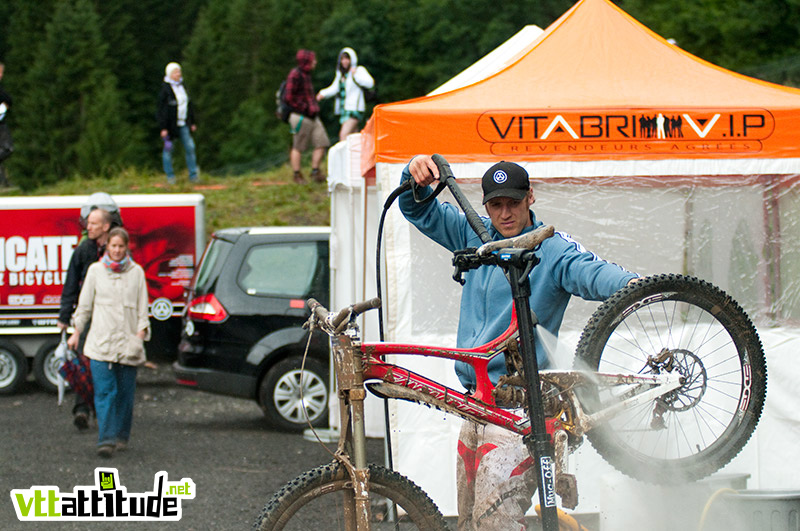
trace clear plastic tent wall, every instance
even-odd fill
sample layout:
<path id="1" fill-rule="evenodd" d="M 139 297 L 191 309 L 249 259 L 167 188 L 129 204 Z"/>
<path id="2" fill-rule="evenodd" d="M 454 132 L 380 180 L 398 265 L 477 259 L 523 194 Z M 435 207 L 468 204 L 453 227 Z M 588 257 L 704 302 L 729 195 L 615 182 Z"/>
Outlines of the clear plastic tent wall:
<path id="1" fill-rule="evenodd" d="M 747 488 L 784 488 L 796 486 L 800 463 L 796 442 L 800 434 L 800 372 L 793 360 L 800 346 L 800 313 L 798 200 L 800 91 L 738 75 L 697 58 L 647 29 L 609 0 L 579 0 L 571 9 L 484 79 L 435 95 L 376 106 L 362 134 L 361 174 L 375 176 L 376 201 L 364 207 L 380 210 L 384 200 L 398 184 L 403 167 L 416 152 L 444 154 L 477 210 L 481 213 L 479 176 L 494 162 L 503 159 L 519 161 L 528 169 L 538 199 L 534 205 L 537 218 L 572 236 L 590 251 L 640 274 L 681 273 L 706 279 L 726 291 L 744 307 L 758 328 L 766 352 L 769 378 L 765 412 L 750 445 L 722 472 L 747 475 Z M 454 345 L 461 289 L 453 280 L 449 254 L 414 229 L 393 206 L 384 233 L 383 272 L 387 341 Z M 455 459 L 459 420 L 417 405 L 392 404 L 392 447 L 397 467 L 424 488 L 447 514 L 455 514 Z M 584 443 L 573 460 L 580 487 L 580 512 L 630 513 L 630 508 L 646 504 L 641 485 L 622 497 L 607 480 L 621 477 Z M 560 335 L 563 348 L 556 348 L 556 366 L 569 367 L 581 330 L 597 304 L 572 299 Z M 459 389 L 451 363 L 435 360 L 408 358 L 399 361 Z M 653 519 L 634 527 L 609 525 L 606 529 L 652 528 Z M 614 496 L 632 503 L 608 510 Z"/>
<path id="2" fill-rule="evenodd" d="M 758 328 L 767 356 L 769 375 L 767 404 L 758 430 L 745 449 L 723 472 L 748 476 L 750 488 L 786 488 L 792 485 L 800 468 L 786 465 L 786 456 L 798 454 L 794 444 L 800 428 L 796 414 L 800 373 L 791 359 L 800 345 L 800 287 L 798 283 L 800 223 L 800 186 L 796 175 L 700 175 L 696 176 L 618 176 L 571 178 L 532 178 L 536 199 L 533 208 L 538 219 L 573 237 L 587 249 L 638 274 L 680 273 L 705 279 L 726 291 L 744 307 Z M 460 305 L 460 285 L 452 279 L 451 255 L 411 226 L 394 205 L 388 214 L 384 234 L 383 294 L 386 341 L 454 346 Z M 445 514 L 456 514 L 455 473 L 459 419 L 418 405 L 392 401 L 390 405 L 394 465 L 428 492 Z M 580 512 L 602 512 L 607 483 L 626 479 L 603 461 L 586 442 L 570 463 L 579 478 Z M 568 308 L 557 345 L 551 343 L 555 367 L 572 367 L 574 348 L 589 317 L 599 304 L 574 298 Z M 395 361 L 461 391 L 451 362 L 417 357 L 403 357 Z M 480 176 L 489 164 L 467 163 L 451 165 L 460 185 L 478 212 L 482 214 Z M 376 178 L 379 199 L 368 207 L 380 210 L 384 200 L 398 184 L 404 164 L 378 164 Z M 642 490 L 617 484 L 614 488 L 631 488 L 631 496 Z M 447 191 L 439 199 L 453 202 Z"/>
<path id="3" fill-rule="evenodd" d="M 698 277 L 715 284 L 731 295 L 747 312 L 760 328 L 800 324 L 800 184 L 796 175 L 663 176 L 560 178 L 531 179 L 536 199 L 533 209 L 538 219 L 573 237 L 589 251 L 642 275 L 677 273 Z M 387 275 L 395 274 L 397 283 L 402 281 L 401 299 L 419 301 L 413 316 L 389 315 L 392 325 L 410 320 L 414 325 L 407 331 L 414 335 L 438 334 L 451 327 L 458 317 L 459 285 L 451 279 L 450 254 L 410 226 L 397 211 L 390 214 L 390 224 L 398 228 L 387 239 L 387 253 L 397 253 L 388 258 Z M 458 168 L 465 174 L 458 181 L 480 215 L 486 215 L 480 201 L 479 164 L 453 164 L 458 179 Z M 573 300 L 561 330 L 581 330 L 597 304 Z M 399 182 L 403 165 L 389 165 L 380 183 L 391 191 Z M 442 193 L 440 200 L 454 202 L 447 191 Z M 447 300 L 448 312 L 438 306 Z"/>

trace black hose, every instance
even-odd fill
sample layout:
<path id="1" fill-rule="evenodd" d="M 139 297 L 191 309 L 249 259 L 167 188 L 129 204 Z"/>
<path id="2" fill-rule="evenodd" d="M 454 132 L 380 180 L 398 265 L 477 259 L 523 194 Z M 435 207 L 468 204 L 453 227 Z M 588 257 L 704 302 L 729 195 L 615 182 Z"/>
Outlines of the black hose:
<path id="1" fill-rule="evenodd" d="M 461 208 L 464 213 L 469 224 L 484 244 L 492 240 L 485 226 L 479 216 L 458 185 L 449 164 L 444 157 L 436 153 L 432 157 L 433 161 L 437 164 L 440 174 L 439 178 L 440 182 L 447 186 L 457 203 Z"/>
<path id="2" fill-rule="evenodd" d="M 377 298 L 383 300 L 381 285 L 381 251 L 383 228 L 386 215 L 390 207 L 398 196 L 412 188 L 413 179 L 409 179 L 404 182 L 391 193 L 385 201 L 379 221 L 376 248 L 376 276 Z M 391 440 L 390 417 L 388 403 L 388 398 L 384 398 L 385 437 L 387 450 L 386 455 L 387 460 L 386 465 L 389 470 L 393 470 L 393 459 L 391 449 Z M 379 341 L 384 342 L 385 338 L 383 312 L 384 303 L 378 307 L 379 332 Z"/>

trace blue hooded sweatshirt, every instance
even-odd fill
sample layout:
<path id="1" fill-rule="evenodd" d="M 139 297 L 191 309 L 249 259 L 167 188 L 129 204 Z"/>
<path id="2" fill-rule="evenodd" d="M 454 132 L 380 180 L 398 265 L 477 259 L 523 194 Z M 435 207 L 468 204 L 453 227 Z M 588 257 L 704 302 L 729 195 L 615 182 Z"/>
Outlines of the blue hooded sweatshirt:
<path id="1" fill-rule="evenodd" d="M 557 231 L 554 236 L 544 241 L 536 252 L 540 262 L 529 275 L 531 287 L 530 306 L 542 327 L 557 336 L 571 294 L 587 300 L 604 300 L 623 287 L 636 275 L 587 251 L 569 236 Z M 511 321 L 513 302 L 509 282 L 499 266 L 484 266 L 465 273 L 456 345 L 460 348 L 472 348 L 486 343 L 502 334 L 508 327 Z M 417 204 L 410 191 L 401 195 L 398 200 L 403 216 L 424 234 L 451 252 L 469 247 L 479 247 L 482 243 L 470 226 L 465 216 L 457 206 L 435 200 L 425 204 Z M 476 384 L 473 368 L 464 362 L 456 362 L 456 372 L 462 385 L 472 391 Z M 494 385 L 506 371 L 504 357 L 496 356 L 488 365 L 489 377 Z M 536 343 L 539 369 L 547 368 L 548 360 L 537 336 Z M 480 217 L 493 240 L 504 239 L 487 217 Z M 525 228 L 523 234 L 543 225 L 530 210 L 532 225 Z M 407 165 L 403 172 L 401 182 L 411 178 Z M 432 193 L 429 186 L 421 195 L 424 197 Z"/>

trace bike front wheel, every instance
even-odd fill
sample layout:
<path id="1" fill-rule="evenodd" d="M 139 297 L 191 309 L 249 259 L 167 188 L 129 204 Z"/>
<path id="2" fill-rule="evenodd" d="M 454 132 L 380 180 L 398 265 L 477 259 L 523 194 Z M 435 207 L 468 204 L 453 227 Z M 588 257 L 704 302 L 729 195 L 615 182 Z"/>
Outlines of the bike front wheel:
<path id="1" fill-rule="evenodd" d="M 255 525 L 256 530 L 287 531 L 317 529 L 334 530 L 349 529 L 344 520 L 344 505 L 352 494 L 353 485 L 348 472 L 339 462 L 335 461 L 304 473 L 286 485 L 274 495 L 264 508 Z M 397 530 L 444 531 L 448 528 L 443 517 L 434 503 L 418 486 L 404 476 L 377 465 L 369 465 L 369 489 L 372 518 L 371 530 Z"/>
<path id="2" fill-rule="evenodd" d="M 623 410 L 587 433 L 587 437 L 601 456 L 615 468 L 637 479 L 660 483 L 675 483 L 699 479 L 719 470 L 739 453 L 751 436 L 761 415 L 766 393 L 767 370 L 761 343 L 753 324 L 738 304 L 721 290 L 704 281 L 679 275 L 660 275 L 642 279 L 622 289 L 600 306 L 587 325 L 577 347 L 576 368 L 606 373 L 663 374 L 668 372 L 680 375 L 682 386 L 651 401 Z M 604 388 L 598 386 L 578 392 L 586 412 L 595 413 L 638 392 L 633 386 L 621 384 Z"/>

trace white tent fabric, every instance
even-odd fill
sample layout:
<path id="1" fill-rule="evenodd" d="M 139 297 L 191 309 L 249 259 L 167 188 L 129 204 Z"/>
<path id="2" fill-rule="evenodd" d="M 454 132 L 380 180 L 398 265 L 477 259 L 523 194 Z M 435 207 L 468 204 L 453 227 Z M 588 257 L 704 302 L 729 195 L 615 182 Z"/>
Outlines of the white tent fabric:
<path id="1" fill-rule="evenodd" d="M 531 176 L 537 198 L 534 209 L 538 218 L 575 237 L 589 250 L 641 274 L 687 271 L 718 284 L 746 308 L 758 325 L 767 358 L 769 376 L 767 402 L 757 433 L 742 453 L 721 474 L 749 474 L 748 488 L 792 488 L 800 474 L 798 454 L 800 368 L 792 360 L 800 344 L 800 330 L 791 327 L 773 328 L 770 319 L 776 308 L 763 303 L 770 300 L 770 267 L 763 258 L 772 244 L 774 222 L 780 227 L 784 257 L 800 250 L 800 189 L 794 184 L 774 188 L 763 184 L 771 177 L 800 174 L 799 159 L 675 159 L 661 160 L 565 160 L 522 163 Z M 454 346 L 459 312 L 460 286 L 452 280 L 451 255 L 421 234 L 404 219 L 395 205 L 387 217 L 384 233 L 383 295 L 387 341 Z M 360 136 L 354 135 L 330 150 L 329 169 L 332 198 L 332 226 L 333 308 L 375 295 L 374 261 L 377 221 L 384 201 L 399 182 L 403 164 L 379 162 L 375 168 L 375 184 L 365 188 L 359 173 Z M 396 468 L 426 490 L 446 516 L 456 514 L 455 471 L 457 436 L 461 420 L 418 405 L 391 401 L 392 449 Z M 626 479 L 603 461 L 586 442 L 572 460 L 581 497 L 577 512 L 619 513 L 609 496 L 640 502 L 646 508 L 645 488 Z M 574 299 L 567 311 L 561 334 L 568 365 L 582 328 L 597 304 Z M 453 164 L 451 168 L 478 212 L 482 212 L 479 178 L 493 161 Z M 450 362 L 410 356 L 398 362 L 454 388 L 461 389 Z M 800 275 L 786 259 L 782 280 L 791 296 L 775 304 L 793 305 L 800 316 Z M 484 62 L 480 69 L 466 71 L 434 91 L 437 95 L 494 73 Z M 382 405 L 376 400 L 367 406 L 370 435 L 381 436 Z M 671 186 L 664 184 L 674 178 L 710 177 L 706 185 Z M 377 324 L 367 319 L 364 339 L 377 340 Z M 607 515 L 603 529 L 622 529 L 621 522 Z M 765 197 L 775 195 L 780 213 L 765 205 Z M 502 57 L 514 57 L 508 47 Z M 531 46 L 518 39 L 514 46 Z M 582 177 L 591 177 L 591 183 L 579 182 Z M 495 71 L 504 68 L 498 61 Z M 650 528 L 642 521 L 639 528 Z"/>
<path id="2" fill-rule="evenodd" d="M 534 208 L 539 218 L 571 234 L 593 252 L 643 274 L 683 271 L 686 230 L 686 190 L 674 188 L 585 187 L 533 182 L 538 198 Z M 386 273 L 389 341 L 454 345 L 461 287 L 451 280 L 450 254 L 423 236 L 405 220 L 395 207 L 387 221 Z M 799 330 L 760 328 L 768 360 L 769 377 L 767 406 L 756 436 L 742 455 L 723 472 L 750 474 L 749 488 L 786 488 L 800 472 L 800 465 L 787 465 L 785 456 L 797 454 L 794 435 L 800 427 L 800 418 L 790 413 L 800 402 L 796 391 L 800 383 L 800 369 L 792 364 L 790 353 L 800 345 Z M 455 450 L 460 420 L 413 405 L 393 405 L 393 447 L 397 468 L 429 492 L 445 514 L 455 514 Z M 737 239 L 748 239 L 759 249 L 766 238 L 763 227 L 751 220 L 761 210 L 762 188 L 744 187 L 698 190 L 694 199 L 694 225 L 711 225 L 716 248 L 706 276 L 730 292 L 735 292 L 729 258 Z M 586 443 L 573 461 L 579 470 L 580 512 L 600 512 L 603 474 L 616 474 Z M 567 352 L 574 352 L 581 329 L 598 304 L 572 299 L 560 334 Z M 460 390 L 451 363 L 426 360 L 412 366 Z M 403 165 L 378 164 L 378 180 L 381 195 L 385 196 L 397 185 Z M 480 176 L 489 164 L 457 164 L 452 166 L 456 176 Z M 470 178 L 461 186 L 480 213 L 480 185 Z M 434 472 L 430 467 L 431 461 L 439 464 Z M 741 234 L 743 226 L 750 234 Z"/>
<path id="3" fill-rule="evenodd" d="M 331 309 L 339 309 L 355 302 L 368 299 L 376 296 L 375 268 L 376 237 L 379 211 L 375 207 L 377 191 L 374 187 L 366 187 L 359 171 L 360 157 L 360 135 L 356 134 L 332 147 L 328 154 L 328 185 L 331 196 L 331 219 L 330 256 L 331 278 Z M 366 408 L 367 435 L 371 437 L 384 437 L 384 421 L 383 402 L 370 395 L 367 401 Z M 373 341 L 379 340 L 377 312 L 369 312 L 363 315 L 360 323 L 363 339 Z M 336 396 L 332 394 L 330 401 L 330 426 L 337 427 L 339 421 Z M 336 391 L 331 384 L 331 392 Z"/>
<path id="4" fill-rule="evenodd" d="M 536 25 L 526 25 L 518 32 L 488 54 L 428 94 L 429 96 L 439 94 L 460 88 L 481 80 L 495 73 L 512 64 L 518 59 L 521 51 L 529 48 L 539 37 L 544 31 Z"/>
<path id="5" fill-rule="evenodd" d="M 576 237 L 590 250 L 643 274 L 683 271 L 685 266 L 687 190 L 676 188 L 594 186 L 583 187 L 542 179 L 534 181 L 537 216 Z M 411 226 L 394 206 L 388 215 L 384 235 L 383 293 L 387 341 L 454 346 L 461 287 L 451 279 L 450 255 Z M 358 134 L 331 150 L 329 170 L 332 181 L 332 307 L 336 308 L 375 295 L 374 260 L 377 223 L 384 200 L 398 184 L 403 165 L 378 164 L 375 186 L 365 188 L 356 168 L 359 147 Z M 796 455 L 795 443 L 800 422 L 794 412 L 799 404 L 800 369 L 794 366 L 792 354 L 800 345 L 800 332 L 794 328 L 759 328 L 768 359 L 769 377 L 767 405 L 758 430 L 744 451 L 722 474 L 749 474 L 748 488 L 789 488 L 800 471 L 800 467 L 787 463 L 786 456 Z M 418 483 L 436 502 L 444 514 L 456 514 L 455 463 L 457 436 L 461 420 L 418 405 L 394 401 L 390 403 L 394 467 Z M 760 212 L 763 190 L 757 186 L 694 189 L 692 226 L 711 224 L 715 250 L 706 276 L 729 291 L 735 291 L 729 261 L 735 241 L 745 236 L 757 249 L 767 237 L 762 226 L 751 221 Z M 579 479 L 580 502 L 577 512 L 603 512 L 609 480 L 615 489 L 640 488 L 604 463 L 587 442 L 571 461 Z M 561 334 L 568 366 L 582 327 L 597 304 L 576 300 L 570 304 Z M 408 356 L 398 362 L 460 390 L 451 362 Z M 480 211 L 480 187 L 477 180 L 489 164 L 453 164 L 453 169 L 474 206 Z M 371 397 L 366 409 L 369 436 L 383 436 L 383 404 Z M 377 341 L 377 324 L 372 315 L 364 325 L 364 340 Z"/>

